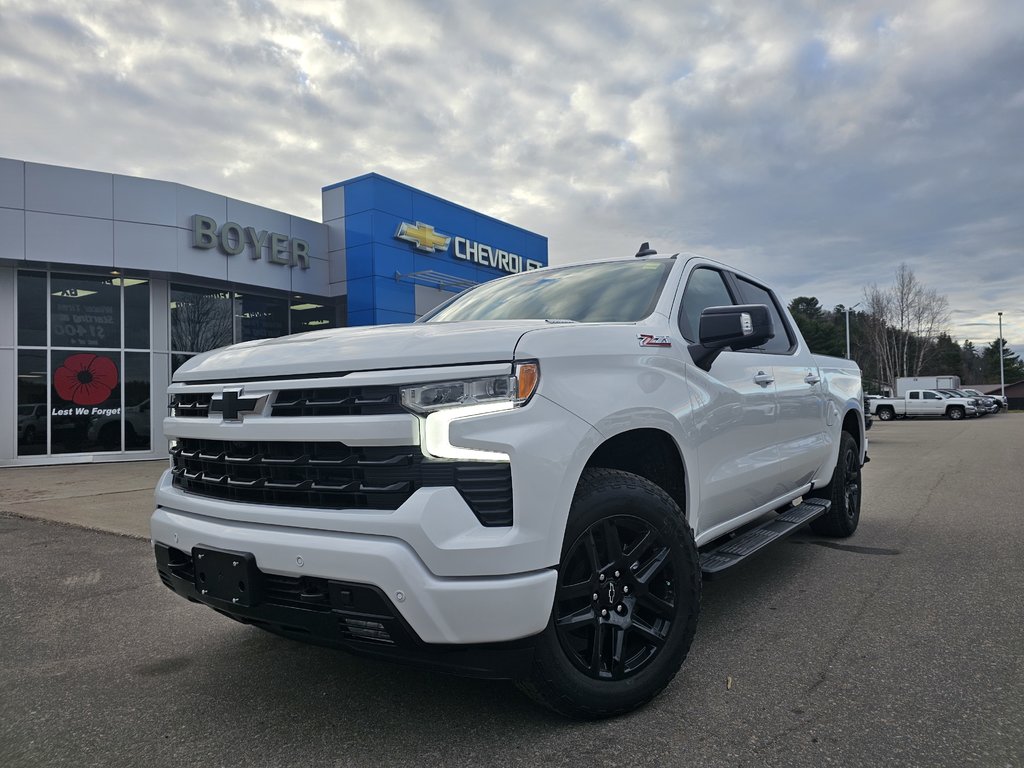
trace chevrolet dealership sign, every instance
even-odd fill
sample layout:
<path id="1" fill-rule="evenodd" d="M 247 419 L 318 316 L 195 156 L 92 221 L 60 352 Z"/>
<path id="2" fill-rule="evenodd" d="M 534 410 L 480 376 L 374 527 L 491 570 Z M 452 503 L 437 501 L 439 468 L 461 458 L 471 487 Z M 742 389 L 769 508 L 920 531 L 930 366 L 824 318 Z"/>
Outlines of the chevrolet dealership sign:
<path id="1" fill-rule="evenodd" d="M 410 223 L 402 222 L 395 234 L 396 238 L 410 243 L 418 250 L 427 253 L 447 253 L 453 240 L 452 256 L 458 259 L 469 261 L 485 266 L 495 268 L 510 274 L 542 268 L 542 263 L 489 245 L 457 236 L 452 237 L 435 231 L 433 226 L 422 222 Z"/>

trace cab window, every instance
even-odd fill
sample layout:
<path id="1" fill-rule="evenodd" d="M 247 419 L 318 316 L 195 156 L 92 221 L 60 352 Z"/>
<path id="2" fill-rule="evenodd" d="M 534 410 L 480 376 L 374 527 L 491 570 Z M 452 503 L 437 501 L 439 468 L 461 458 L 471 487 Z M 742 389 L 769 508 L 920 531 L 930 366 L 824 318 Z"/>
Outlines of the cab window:
<path id="1" fill-rule="evenodd" d="M 685 338 L 696 343 L 699 338 L 699 319 L 703 310 L 709 307 L 733 305 L 734 302 L 722 273 L 715 269 L 699 267 L 692 271 L 683 294 L 680 321 L 681 330 Z"/>
<path id="2" fill-rule="evenodd" d="M 736 276 L 736 282 L 741 295 L 741 304 L 762 304 L 767 306 L 771 317 L 775 336 L 760 347 L 756 348 L 756 351 L 779 354 L 789 352 L 794 346 L 792 337 L 773 294 L 765 288 L 744 278 Z"/>

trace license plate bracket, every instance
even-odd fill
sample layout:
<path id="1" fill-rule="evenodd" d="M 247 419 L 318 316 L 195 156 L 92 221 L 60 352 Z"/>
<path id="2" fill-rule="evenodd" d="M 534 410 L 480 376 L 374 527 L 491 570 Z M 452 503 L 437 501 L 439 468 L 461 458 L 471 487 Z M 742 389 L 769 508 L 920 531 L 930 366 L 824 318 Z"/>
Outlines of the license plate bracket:
<path id="1" fill-rule="evenodd" d="M 261 596 L 261 577 L 254 554 L 220 549 L 210 547 L 194 547 L 192 551 L 196 588 L 203 599 L 220 601 L 233 605 L 251 607 L 259 603 Z"/>

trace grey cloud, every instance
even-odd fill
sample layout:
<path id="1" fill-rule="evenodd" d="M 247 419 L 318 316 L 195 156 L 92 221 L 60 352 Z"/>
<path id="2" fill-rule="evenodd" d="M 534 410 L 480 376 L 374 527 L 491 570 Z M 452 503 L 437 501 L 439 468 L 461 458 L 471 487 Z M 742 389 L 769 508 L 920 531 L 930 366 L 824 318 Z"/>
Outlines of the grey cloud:
<path id="1" fill-rule="evenodd" d="M 964 322 L 982 322 L 993 306 L 1018 307 L 1024 288 L 1019 204 L 1024 178 L 1019 142 L 1024 106 L 1024 5 L 1008 0 L 941 6 L 922 0 L 891 4 L 719 3 L 704 5 L 653 2 L 382 3 L 184 2 L 155 6 L 124 2 L 79 5 L 8 0 L 0 20 L 0 100 L 23 117 L 0 128 L 6 155 L 168 178 L 318 218 L 320 186 L 373 169 L 548 235 L 553 263 L 631 253 L 647 238 L 661 251 L 692 250 L 725 260 L 774 282 L 785 296 L 817 295 L 825 306 L 858 301 L 864 284 L 889 281 L 896 265 L 905 260 L 929 286 L 946 293 Z M 1009 320 L 1006 335 L 1024 351 L 1024 318 Z"/>

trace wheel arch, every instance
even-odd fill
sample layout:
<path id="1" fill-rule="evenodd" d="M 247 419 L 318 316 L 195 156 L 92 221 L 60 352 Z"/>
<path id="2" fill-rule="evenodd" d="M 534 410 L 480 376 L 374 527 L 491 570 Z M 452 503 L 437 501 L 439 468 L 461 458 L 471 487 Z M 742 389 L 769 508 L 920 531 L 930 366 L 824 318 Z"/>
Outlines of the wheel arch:
<path id="1" fill-rule="evenodd" d="M 863 419 L 858 409 L 850 409 L 844 417 L 842 425 L 841 431 L 850 433 L 857 445 L 858 452 L 863 453 L 864 432 L 863 427 Z"/>
<path id="2" fill-rule="evenodd" d="M 676 441 L 671 434 L 661 429 L 648 427 L 628 430 L 609 437 L 594 450 L 583 469 L 594 468 L 617 469 L 635 474 L 653 482 L 672 497 L 688 521 L 691 513 L 689 502 L 689 480 L 683 455 Z"/>

